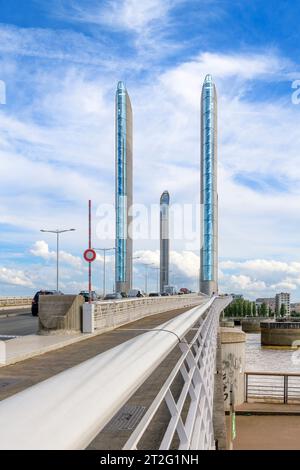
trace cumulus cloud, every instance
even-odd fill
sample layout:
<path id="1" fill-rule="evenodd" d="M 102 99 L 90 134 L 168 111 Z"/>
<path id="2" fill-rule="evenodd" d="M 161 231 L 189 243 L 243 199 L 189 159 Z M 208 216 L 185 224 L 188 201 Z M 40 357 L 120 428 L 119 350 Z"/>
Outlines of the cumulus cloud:
<path id="1" fill-rule="evenodd" d="M 12 286 L 25 287 L 29 288 L 33 287 L 33 283 L 29 276 L 25 272 L 21 270 L 11 269 L 4 267 L 0 267 L 0 283 L 12 285 Z"/>
<path id="2" fill-rule="evenodd" d="M 42 258 L 46 260 L 52 260 L 56 259 L 56 251 L 49 251 L 49 245 L 45 241 L 41 240 L 40 241 L 36 241 L 33 247 L 30 251 L 34 256 Z M 59 254 L 60 260 L 64 263 L 68 264 L 77 268 L 81 268 L 82 264 L 82 260 L 78 257 L 71 254 L 67 252 L 60 250 Z"/>
<path id="3" fill-rule="evenodd" d="M 274 272 L 283 273 L 300 274 L 300 262 L 290 262 L 290 263 L 273 260 L 257 259 L 256 260 L 236 261 L 224 261 L 220 262 L 220 268 L 228 270 L 240 270 L 251 271 L 257 273 L 276 273 Z"/>

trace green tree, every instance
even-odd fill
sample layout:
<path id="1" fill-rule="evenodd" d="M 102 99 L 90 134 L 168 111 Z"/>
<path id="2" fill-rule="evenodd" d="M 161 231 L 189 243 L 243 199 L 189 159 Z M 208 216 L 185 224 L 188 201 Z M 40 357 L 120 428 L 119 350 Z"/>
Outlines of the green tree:
<path id="1" fill-rule="evenodd" d="M 267 316 L 267 311 L 268 313 L 267 306 L 265 303 L 263 303 L 260 308 L 260 316 L 265 317 Z"/>
<path id="2" fill-rule="evenodd" d="M 286 305 L 282 303 L 280 309 L 280 317 L 284 317 L 286 314 Z"/>
<path id="3" fill-rule="evenodd" d="M 272 310 L 270 306 L 269 307 L 268 312 L 268 316 L 271 317 L 272 315 Z"/>

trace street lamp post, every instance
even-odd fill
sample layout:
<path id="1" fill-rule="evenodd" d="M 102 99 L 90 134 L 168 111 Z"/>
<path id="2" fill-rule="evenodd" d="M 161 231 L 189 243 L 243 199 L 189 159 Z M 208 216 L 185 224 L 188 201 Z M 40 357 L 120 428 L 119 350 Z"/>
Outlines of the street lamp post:
<path id="1" fill-rule="evenodd" d="M 94 248 L 95 251 L 99 251 L 103 252 L 103 297 L 105 297 L 106 291 L 106 252 L 109 251 L 115 250 L 115 247 L 112 247 L 108 248 Z"/>
<path id="2" fill-rule="evenodd" d="M 47 230 L 41 229 L 40 231 L 44 233 L 52 233 L 56 234 L 56 246 L 57 244 L 56 251 L 56 262 L 57 266 L 56 281 L 56 287 L 57 293 L 59 290 L 59 235 L 62 233 L 73 231 L 77 230 L 73 228 L 72 229 L 60 230 L 59 229 L 53 230 Z"/>

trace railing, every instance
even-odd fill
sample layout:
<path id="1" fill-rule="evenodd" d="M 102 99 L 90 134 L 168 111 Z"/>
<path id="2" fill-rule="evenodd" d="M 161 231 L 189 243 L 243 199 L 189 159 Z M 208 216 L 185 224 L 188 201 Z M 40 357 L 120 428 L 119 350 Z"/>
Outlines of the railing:
<path id="1" fill-rule="evenodd" d="M 90 333 L 97 329 L 103 331 L 123 325 L 145 317 L 149 315 L 157 314 L 166 311 L 179 308 L 190 307 L 198 305 L 205 300 L 205 296 L 194 294 L 188 294 L 186 295 L 178 295 L 162 297 L 150 297 L 135 299 L 125 299 L 117 301 L 97 302 L 90 304 L 86 303 L 83 307 L 83 332 Z"/>
<path id="2" fill-rule="evenodd" d="M 0 449 L 84 449 L 95 437 L 175 347 L 202 317 L 215 300 L 206 298 L 205 303 L 192 309 L 157 327 L 67 370 L 10 397 L 0 402 Z M 199 333 L 197 341 L 191 346 L 191 350 L 186 352 L 186 372 L 182 369 L 189 385 L 185 385 L 193 402 L 185 424 L 187 434 L 187 422 L 193 423 L 194 436 L 191 441 L 191 446 L 213 446 L 211 435 L 211 422 L 213 394 L 214 354 L 215 344 L 210 335 L 219 316 L 214 312 L 212 325 L 209 319 Z M 176 429 L 181 432 L 181 426 L 179 418 L 171 418 L 170 428 L 177 419 Z M 182 437 L 182 449 L 184 446 Z"/>
<path id="3" fill-rule="evenodd" d="M 288 404 L 300 403 L 300 374 L 294 373 L 283 373 L 261 372 L 245 372 L 245 402 L 281 403 Z"/>
<path id="4" fill-rule="evenodd" d="M 30 297 L 0 297 L 0 307 L 5 307 L 20 306 L 25 305 L 23 306 L 30 305 L 32 301 L 32 298 Z"/>
<path id="5" fill-rule="evenodd" d="M 146 433 L 161 406 L 165 401 L 170 417 L 169 421 L 160 443 L 159 449 L 164 450 L 172 448 L 175 438 L 179 442 L 175 447 L 182 451 L 188 449 L 211 450 L 215 448 L 213 425 L 213 404 L 217 333 L 220 313 L 232 299 L 228 298 L 224 300 L 218 300 L 210 307 L 210 311 L 201 319 L 195 335 L 189 343 L 186 337 L 179 344 L 183 354 L 149 409 L 123 448 L 125 450 L 133 449 L 137 450 L 140 442 Z M 183 384 L 179 397 L 175 399 L 172 388 L 180 377 Z"/>

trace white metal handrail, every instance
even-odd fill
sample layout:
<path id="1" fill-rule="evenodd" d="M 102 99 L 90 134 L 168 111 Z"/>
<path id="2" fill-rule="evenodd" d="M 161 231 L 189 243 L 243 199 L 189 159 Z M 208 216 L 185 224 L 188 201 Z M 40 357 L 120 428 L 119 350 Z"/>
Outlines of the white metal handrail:
<path id="1" fill-rule="evenodd" d="M 138 449 L 138 445 L 163 402 L 165 401 L 171 417 L 159 447 L 163 450 L 170 449 L 176 431 L 180 441 L 179 450 L 192 449 L 207 450 L 215 448 L 213 426 L 213 400 L 217 334 L 220 311 L 220 306 L 214 304 L 200 325 L 191 343 L 184 342 L 180 343 L 182 355 L 151 406 L 123 448 L 125 450 Z M 180 372 L 183 379 L 184 384 L 177 402 L 175 400 L 171 388 Z M 181 418 L 188 394 L 191 398 L 185 421 Z M 230 302 L 228 298 L 226 303 Z"/>
<path id="2" fill-rule="evenodd" d="M 183 338 L 186 334 L 208 309 L 215 300 L 205 298 L 203 303 L 148 332 L 142 334 L 57 375 L 35 385 L 0 402 L 0 449 L 84 449 L 159 365 L 178 343 L 178 338 Z M 158 329 L 170 331 L 173 335 Z"/>

